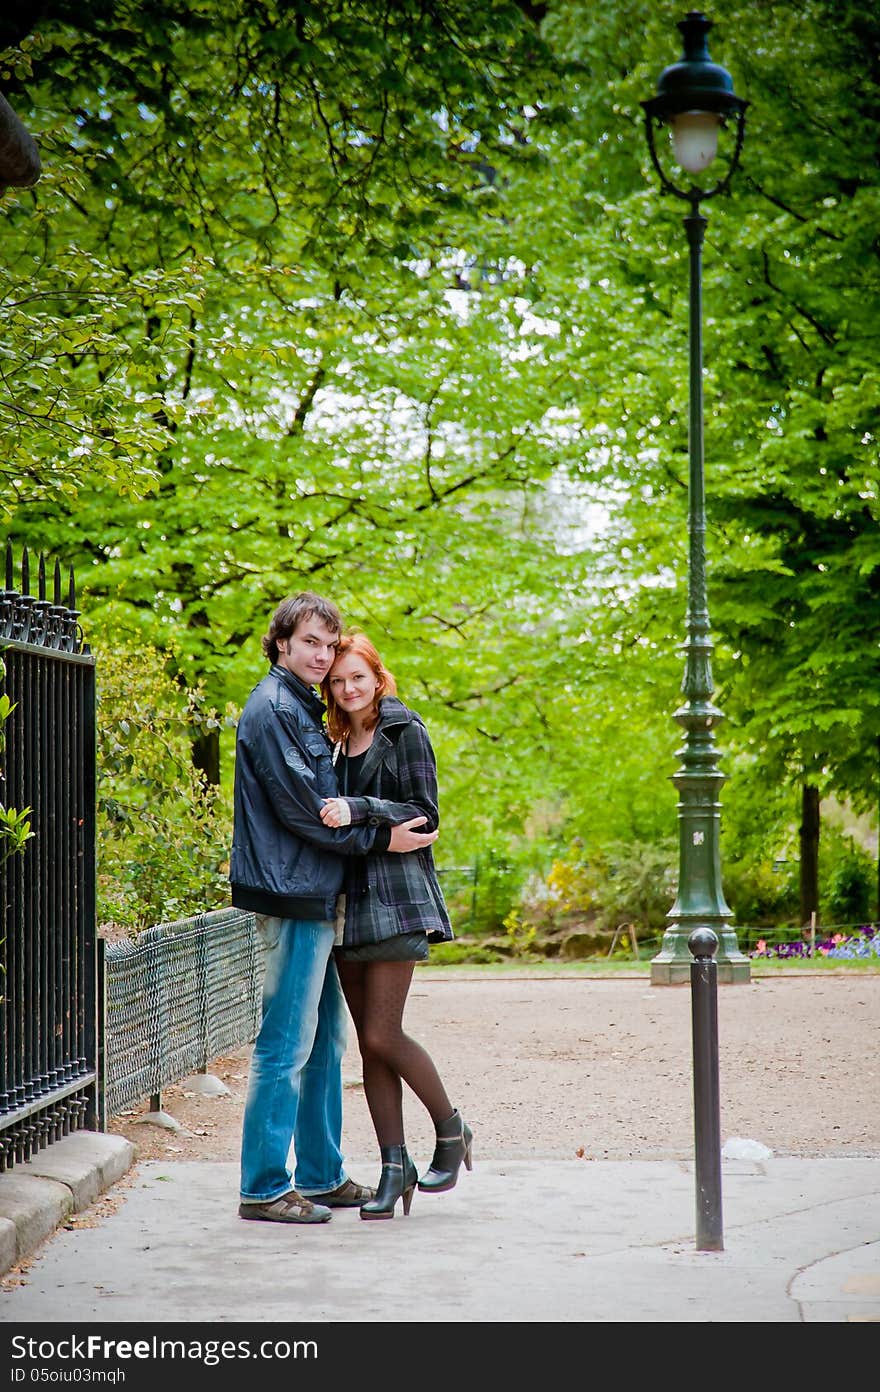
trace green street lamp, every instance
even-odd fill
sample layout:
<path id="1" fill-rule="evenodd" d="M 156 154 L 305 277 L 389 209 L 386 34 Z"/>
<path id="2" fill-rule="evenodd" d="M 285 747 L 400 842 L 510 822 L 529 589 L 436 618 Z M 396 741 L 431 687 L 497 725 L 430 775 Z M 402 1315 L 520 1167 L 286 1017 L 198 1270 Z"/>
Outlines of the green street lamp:
<path id="1" fill-rule="evenodd" d="M 744 138 L 746 102 L 735 95 L 730 75 L 708 57 L 707 35 L 712 23 L 701 12 L 691 11 L 678 25 L 685 48 L 681 59 L 661 72 L 655 97 L 641 103 L 645 112 L 648 149 L 663 192 L 684 199 L 691 207 L 684 221 L 690 254 L 689 305 L 689 554 L 684 677 L 681 688 L 686 700 L 673 716 L 684 731 L 681 765 L 672 779 L 679 794 L 679 885 L 659 953 L 651 962 L 651 984 L 676 984 L 689 981 L 692 958 L 687 939 L 696 930 L 708 930 L 718 935 L 717 970 L 719 982 L 749 981 L 750 960 L 740 952 L 721 884 L 719 844 L 720 814 L 719 792 L 725 778 L 718 767 L 714 731 L 723 714 L 712 702 L 711 643 L 706 585 L 703 417 L 701 256 L 707 219 L 700 213 L 700 203 L 727 191 L 738 164 Z M 685 176 L 701 176 L 717 158 L 719 131 L 734 121 L 733 148 L 717 181 L 703 188 L 692 182 L 681 188 L 666 174 L 655 144 L 655 128 L 664 124 L 670 127 L 674 162 Z"/>

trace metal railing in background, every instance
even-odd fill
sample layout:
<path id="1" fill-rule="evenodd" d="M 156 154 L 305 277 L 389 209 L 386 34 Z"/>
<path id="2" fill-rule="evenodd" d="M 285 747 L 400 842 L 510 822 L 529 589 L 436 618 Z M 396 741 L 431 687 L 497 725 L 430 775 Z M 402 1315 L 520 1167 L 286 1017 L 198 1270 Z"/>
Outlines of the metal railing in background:
<path id="1" fill-rule="evenodd" d="M 0 803 L 28 815 L 32 835 L 21 850 L 4 856 L 5 842 L 0 847 L 0 1172 L 33 1156 L 34 1152 L 73 1130 L 95 1125 L 97 1110 L 97 1047 L 95 903 L 95 661 L 81 637 L 72 571 L 64 600 L 59 563 L 55 562 L 52 600 L 47 597 L 45 560 L 39 556 L 37 594 L 30 594 L 30 561 L 26 549 L 22 554 L 17 588 L 12 548 L 6 547 L 5 589 L 0 592 L 0 646 L 2 690 L 12 705 L 4 725 Z"/>
<path id="2" fill-rule="evenodd" d="M 158 1101 L 163 1088 L 196 1071 L 203 1071 L 214 1058 L 255 1039 L 260 1020 L 264 948 L 252 914 L 238 909 L 223 909 L 153 926 L 133 940 L 102 945 L 103 1040 L 102 1044 L 100 1122 L 102 1130 L 109 1118 L 149 1097 Z"/>
<path id="3" fill-rule="evenodd" d="M 476 920 L 476 911 L 477 889 L 479 874 L 479 863 L 476 859 L 471 866 L 456 866 L 437 869 L 438 879 L 447 902 L 455 896 L 459 898 L 467 916 L 460 921 L 461 930 L 466 932 L 472 929 Z"/>

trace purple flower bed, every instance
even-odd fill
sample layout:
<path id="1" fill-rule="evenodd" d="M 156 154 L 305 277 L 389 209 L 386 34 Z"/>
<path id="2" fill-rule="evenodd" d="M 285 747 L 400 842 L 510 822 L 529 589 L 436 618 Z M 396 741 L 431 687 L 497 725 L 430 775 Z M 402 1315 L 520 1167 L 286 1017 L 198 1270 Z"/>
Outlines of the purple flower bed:
<path id="1" fill-rule="evenodd" d="M 865 925 L 848 934 L 837 932 L 829 936 L 815 939 L 815 955 L 825 958 L 850 960 L 880 958 L 880 928 L 874 925 Z M 763 939 L 758 940 L 754 949 L 747 954 L 752 958 L 767 959 L 808 959 L 813 956 L 812 945 L 809 937 L 803 937 L 795 941 L 772 944 Z"/>

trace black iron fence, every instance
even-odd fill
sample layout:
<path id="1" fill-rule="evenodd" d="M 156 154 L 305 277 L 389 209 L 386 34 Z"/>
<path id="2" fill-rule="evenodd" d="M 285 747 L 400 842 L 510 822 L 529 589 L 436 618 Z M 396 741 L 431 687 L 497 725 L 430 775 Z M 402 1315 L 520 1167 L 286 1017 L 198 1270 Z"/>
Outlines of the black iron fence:
<path id="1" fill-rule="evenodd" d="M 10 841 L 0 825 L 0 1145 L 0 1171 L 71 1131 L 97 1124 L 97 1023 L 94 844 L 95 776 L 95 660 L 82 640 L 72 573 L 63 599 L 61 569 L 56 561 L 48 598 L 45 560 L 38 557 L 36 594 L 32 594 L 28 552 L 22 552 L 17 586 L 12 548 L 6 547 L 5 589 L 0 592 L 0 647 L 2 692 L 12 706 L 4 722 L 0 806 L 27 813 L 31 834 L 21 850 L 10 853 Z"/>

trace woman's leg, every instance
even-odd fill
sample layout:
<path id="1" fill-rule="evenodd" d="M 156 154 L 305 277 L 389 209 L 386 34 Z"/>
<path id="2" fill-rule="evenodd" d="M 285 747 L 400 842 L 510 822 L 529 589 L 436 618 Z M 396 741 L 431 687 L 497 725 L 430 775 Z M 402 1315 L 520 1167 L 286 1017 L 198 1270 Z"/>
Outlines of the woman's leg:
<path id="1" fill-rule="evenodd" d="M 367 1007 L 367 974 L 371 964 L 346 961 L 339 958 L 338 968 L 343 990 L 356 1031 L 361 1055 L 365 1096 L 380 1147 L 403 1144 L 402 1088 L 399 1075 L 378 1055 L 371 1052 L 366 1041 L 365 1022 Z"/>
<path id="2" fill-rule="evenodd" d="M 364 972 L 361 1017 L 358 1034 L 363 1059 L 365 1092 L 381 1146 L 403 1144 L 403 1131 L 401 1078 L 407 1084 L 427 1109 L 435 1125 L 449 1118 L 453 1109 L 433 1061 L 423 1046 L 404 1033 L 402 1026 L 403 1014 L 414 968 L 413 962 L 377 961 L 362 964 Z"/>

